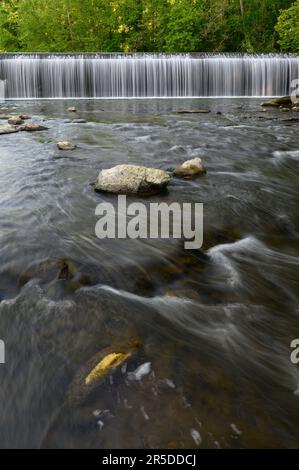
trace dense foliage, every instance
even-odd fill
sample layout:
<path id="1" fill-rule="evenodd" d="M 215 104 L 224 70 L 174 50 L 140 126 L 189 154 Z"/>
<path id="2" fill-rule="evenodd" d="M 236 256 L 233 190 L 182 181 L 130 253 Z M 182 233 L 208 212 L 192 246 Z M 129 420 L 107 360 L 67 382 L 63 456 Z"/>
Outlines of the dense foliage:
<path id="1" fill-rule="evenodd" d="M 0 0 L 0 51 L 41 51 L 81 52 L 95 51 L 112 52 L 116 51 L 187 52 L 199 51 L 228 52 L 273 52 L 283 50 L 293 52 L 299 52 L 299 0 L 293 4 L 293 0 Z"/>
<path id="2" fill-rule="evenodd" d="M 299 53 L 299 0 L 298 0 L 288 9 L 283 11 L 278 19 L 278 23 L 276 27 L 276 30 L 280 36 L 279 43 L 284 50 L 289 50 L 294 52 Z"/>

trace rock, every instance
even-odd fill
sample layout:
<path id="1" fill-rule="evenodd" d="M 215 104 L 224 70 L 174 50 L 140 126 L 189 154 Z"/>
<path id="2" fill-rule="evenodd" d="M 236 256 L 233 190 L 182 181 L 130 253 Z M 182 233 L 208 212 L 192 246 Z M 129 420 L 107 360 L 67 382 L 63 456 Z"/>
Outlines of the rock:
<path id="1" fill-rule="evenodd" d="M 193 159 L 185 162 L 174 170 L 174 176 L 184 178 L 194 178 L 198 176 L 204 175 L 206 174 L 206 170 L 202 164 L 202 160 L 198 157 Z"/>
<path id="2" fill-rule="evenodd" d="M 75 119 L 71 122 L 76 123 L 86 123 L 88 122 L 84 119 L 80 119 L 82 118 L 78 119 Z"/>
<path id="3" fill-rule="evenodd" d="M 48 128 L 44 126 L 37 124 L 28 123 L 20 126 L 19 129 L 21 131 L 31 132 L 47 130 Z"/>
<path id="4" fill-rule="evenodd" d="M 4 114 L 0 114 L 0 120 L 7 120 L 11 118 L 12 116 Z"/>
<path id="5" fill-rule="evenodd" d="M 20 117 L 19 118 L 23 120 L 27 120 L 31 119 L 30 116 L 29 116 L 26 114 L 22 114 L 18 116 Z"/>
<path id="6" fill-rule="evenodd" d="M 13 133 L 19 132 L 16 126 L 8 124 L 3 124 L 5 125 L 0 125 L 0 135 L 8 134 Z"/>
<path id="7" fill-rule="evenodd" d="M 23 120 L 19 117 L 17 116 L 15 117 L 10 117 L 8 120 L 8 124 L 15 125 L 17 126 L 23 124 Z"/>
<path id="8" fill-rule="evenodd" d="M 158 169 L 149 168 L 141 166 L 129 165 L 119 165 L 110 169 L 102 170 L 99 174 L 95 186 L 95 190 L 120 194 L 142 194 L 144 195 L 155 194 L 166 188 L 170 180 L 170 175 L 165 171 Z"/>
<path id="9" fill-rule="evenodd" d="M 191 289 L 177 289 L 173 290 L 170 290 L 166 291 L 164 295 L 170 297 L 182 298 L 189 299 L 194 301 L 198 301 L 200 300 L 200 296 L 199 295 L 195 290 Z"/>
<path id="10" fill-rule="evenodd" d="M 68 112 L 77 112 L 77 109 L 74 107 L 69 107 L 68 110 Z"/>
<path id="11" fill-rule="evenodd" d="M 73 144 L 70 142 L 66 141 L 62 141 L 57 143 L 57 146 L 59 150 L 74 150 L 76 147 L 77 146 Z"/>
<path id="12" fill-rule="evenodd" d="M 280 108 L 281 112 L 290 112 L 290 109 L 289 108 L 281 107 Z"/>
<path id="13" fill-rule="evenodd" d="M 272 99 L 261 104 L 261 106 L 266 107 L 271 107 L 288 106 L 292 106 L 292 101 L 290 96 L 286 96 L 284 97 L 283 97 Z"/>
<path id="14" fill-rule="evenodd" d="M 299 107 L 298 106 L 294 106 L 293 109 L 293 111 L 298 112 L 299 112 Z"/>
<path id="15" fill-rule="evenodd" d="M 204 109 L 198 109 L 194 110 L 178 110 L 177 113 L 180 114 L 203 114 L 210 113 L 210 110 Z"/>

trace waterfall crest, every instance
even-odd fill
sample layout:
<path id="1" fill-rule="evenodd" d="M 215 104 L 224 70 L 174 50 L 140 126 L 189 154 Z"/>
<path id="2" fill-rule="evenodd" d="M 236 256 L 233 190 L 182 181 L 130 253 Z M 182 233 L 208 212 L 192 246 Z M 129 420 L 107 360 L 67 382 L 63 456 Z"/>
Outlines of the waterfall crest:
<path id="1" fill-rule="evenodd" d="M 134 54 L 130 55 L 114 54 L 71 54 L 67 55 L 59 54 L 50 55 L 44 54 L 0 54 L 0 79 L 5 81 L 6 99 L 56 98 L 133 98 L 200 97 L 262 97 L 287 95 L 290 90 L 291 80 L 299 78 L 299 57 L 272 55 L 253 56 L 223 55 L 168 55 Z"/>

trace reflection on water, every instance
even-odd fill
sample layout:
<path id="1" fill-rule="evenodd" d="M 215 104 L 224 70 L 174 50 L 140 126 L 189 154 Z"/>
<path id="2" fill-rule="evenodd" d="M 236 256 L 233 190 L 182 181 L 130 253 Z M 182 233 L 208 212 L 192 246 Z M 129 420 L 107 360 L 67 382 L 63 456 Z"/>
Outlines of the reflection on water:
<path id="1" fill-rule="evenodd" d="M 299 368 L 290 362 L 290 341 L 299 337 L 298 308 L 298 124 L 276 110 L 261 113 L 256 100 L 215 100 L 87 101 L 69 102 L 61 101 L 5 103 L 0 113 L 28 113 L 38 120 L 44 119 L 49 131 L 1 136 L 0 145 L 0 337 L 6 342 L 6 364 L 0 367 L 1 386 L 0 447 L 167 448 L 298 447 L 298 424 Z M 167 194 L 156 196 L 145 202 L 204 202 L 204 251 L 185 251 L 178 241 L 154 240 L 98 240 L 94 234 L 96 205 L 103 200 L 117 204 L 116 197 L 95 193 L 90 185 L 100 169 L 120 163 L 140 164 L 168 169 L 198 154 L 204 161 L 209 175 L 197 181 L 172 180 Z M 137 339 L 141 346 L 125 362 L 86 390 L 82 379 L 105 352 Z M 70 140 L 79 146 L 71 153 L 59 152 L 55 146 L 58 140 Z M 204 107 L 212 110 L 210 114 L 175 114 L 182 107 Z M 65 109 L 75 104 L 86 123 L 74 123 Z"/>

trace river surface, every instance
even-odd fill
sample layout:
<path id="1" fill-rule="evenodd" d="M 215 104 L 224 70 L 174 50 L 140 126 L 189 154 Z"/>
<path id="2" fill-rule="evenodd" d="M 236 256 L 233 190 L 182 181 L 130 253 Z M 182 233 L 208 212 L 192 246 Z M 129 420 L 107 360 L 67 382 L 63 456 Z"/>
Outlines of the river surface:
<path id="1" fill-rule="evenodd" d="M 299 151 L 298 114 L 269 110 L 262 112 L 259 99 L 236 99 L 166 100 L 24 101 L 2 103 L 0 113 L 17 114 L 26 113 L 49 128 L 44 132 L 0 135 L 0 338 L 5 342 L 6 364 L 0 366 L 0 448 L 227 448 L 274 447 L 293 448 L 299 446 L 299 365 L 292 364 L 290 342 L 299 337 L 298 278 L 299 256 L 299 207 L 298 202 Z M 95 207 L 101 202 L 118 203 L 115 196 L 96 193 L 91 185 L 100 169 L 127 162 L 170 170 L 195 155 L 201 157 L 207 169 L 207 176 L 193 181 L 172 179 L 167 192 L 144 202 L 200 202 L 204 204 L 204 242 L 202 250 L 186 251 L 179 240 L 99 240 L 95 235 Z M 136 341 L 141 345 L 124 366 L 115 369 L 86 394 L 80 377 L 90 372 L 90 360 L 109 348 L 116 351 L 122 344 Z M 59 151 L 55 144 L 62 139 L 74 142 L 78 147 L 72 152 Z M 200 108 L 211 110 L 209 114 L 177 114 L 182 108 L 190 110 Z M 78 107 L 77 115 L 66 112 L 69 105 Z M 77 118 L 85 119 L 87 123 L 73 122 Z"/>

